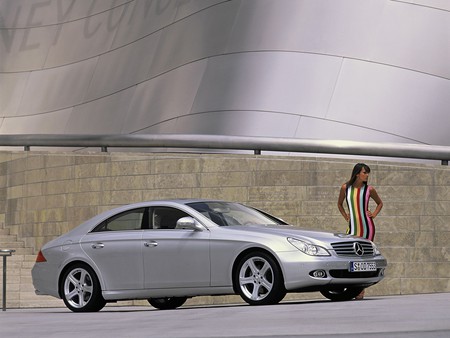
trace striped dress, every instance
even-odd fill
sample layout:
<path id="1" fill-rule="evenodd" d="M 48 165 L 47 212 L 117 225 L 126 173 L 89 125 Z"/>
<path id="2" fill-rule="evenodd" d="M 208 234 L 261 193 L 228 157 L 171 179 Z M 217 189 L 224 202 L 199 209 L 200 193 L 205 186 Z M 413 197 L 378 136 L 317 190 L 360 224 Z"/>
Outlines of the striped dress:
<path id="1" fill-rule="evenodd" d="M 349 226 L 347 230 L 347 234 L 360 237 L 366 238 L 373 241 L 375 234 L 375 228 L 373 220 L 371 217 L 367 216 L 368 205 L 369 203 L 371 186 L 365 184 L 359 188 L 355 188 L 351 185 L 346 187 L 346 200 L 350 215 Z"/>

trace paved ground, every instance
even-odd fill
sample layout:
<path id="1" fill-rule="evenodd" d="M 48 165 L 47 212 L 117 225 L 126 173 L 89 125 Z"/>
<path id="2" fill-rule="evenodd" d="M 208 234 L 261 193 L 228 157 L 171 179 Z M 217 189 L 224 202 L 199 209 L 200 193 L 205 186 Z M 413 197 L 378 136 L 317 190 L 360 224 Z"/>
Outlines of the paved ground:
<path id="1" fill-rule="evenodd" d="M 117 337 L 238 337 L 361 337 L 392 337 L 397 338 L 450 337 L 450 293 L 438 294 L 378 297 L 368 298 L 362 301 L 336 302 L 325 300 L 286 302 L 273 306 L 228 305 L 224 306 L 185 307 L 175 310 L 161 311 L 148 307 L 107 307 L 97 313 L 73 313 L 64 308 L 34 309 L 9 309 L 5 312 L 0 311 L 0 338 L 67 337 L 106 337 L 110 338 Z"/>

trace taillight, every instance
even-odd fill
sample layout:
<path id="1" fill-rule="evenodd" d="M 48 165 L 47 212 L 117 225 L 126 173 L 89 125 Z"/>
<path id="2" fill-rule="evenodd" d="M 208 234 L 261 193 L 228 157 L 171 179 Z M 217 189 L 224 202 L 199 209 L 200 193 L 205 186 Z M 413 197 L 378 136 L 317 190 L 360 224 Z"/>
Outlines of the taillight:
<path id="1" fill-rule="evenodd" d="M 40 250 L 39 253 L 38 253 L 36 258 L 36 262 L 46 262 L 46 259 Z"/>

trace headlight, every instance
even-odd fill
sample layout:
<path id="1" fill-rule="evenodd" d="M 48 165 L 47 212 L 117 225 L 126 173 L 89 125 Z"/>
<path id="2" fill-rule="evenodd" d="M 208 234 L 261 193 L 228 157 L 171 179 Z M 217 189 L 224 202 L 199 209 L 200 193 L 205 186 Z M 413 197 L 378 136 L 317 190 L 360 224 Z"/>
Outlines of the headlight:
<path id="1" fill-rule="evenodd" d="M 381 253 L 378 249 L 377 247 L 373 242 L 372 244 L 373 248 L 373 252 L 374 256 L 378 256 L 382 254 Z"/>
<path id="2" fill-rule="evenodd" d="M 330 256 L 330 254 L 325 248 L 312 244 L 306 242 L 298 239 L 292 238 L 287 238 L 288 242 L 298 249 L 304 253 L 308 255 L 315 256 Z"/>

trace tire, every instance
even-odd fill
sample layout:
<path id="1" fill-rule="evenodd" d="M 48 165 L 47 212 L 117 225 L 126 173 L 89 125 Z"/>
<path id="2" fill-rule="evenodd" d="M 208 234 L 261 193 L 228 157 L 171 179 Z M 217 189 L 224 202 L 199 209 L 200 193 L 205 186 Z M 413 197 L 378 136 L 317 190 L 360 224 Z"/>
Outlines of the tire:
<path id="1" fill-rule="evenodd" d="M 177 308 L 181 306 L 186 302 L 187 298 L 188 297 L 164 297 L 162 298 L 152 298 L 148 299 L 148 302 L 154 307 L 161 310 L 166 310 L 173 309 Z"/>
<path id="2" fill-rule="evenodd" d="M 284 297 L 286 293 L 283 276 L 277 262 L 269 254 L 262 252 L 254 252 L 248 254 L 241 259 L 234 274 L 233 279 L 235 289 L 244 301 L 251 305 L 269 305 L 279 303 Z"/>
<path id="3" fill-rule="evenodd" d="M 94 271 L 90 267 L 85 264 L 80 263 L 72 266 L 64 273 L 61 283 L 61 295 L 67 308 L 74 312 L 96 312 L 100 310 L 105 306 L 106 302 L 102 296 L 100 284 Z"/>
<path id="4" fill-rule="evenodd" d="M 347 301 L 351 300 L 361 293 L 360 292 L 365 288 L 356 287 L 352 287 L 346 288 L 344 287 L 342 288 L 330 290 L 323 290 L 319 292 L 325 297 L 333 301 Z"/>

